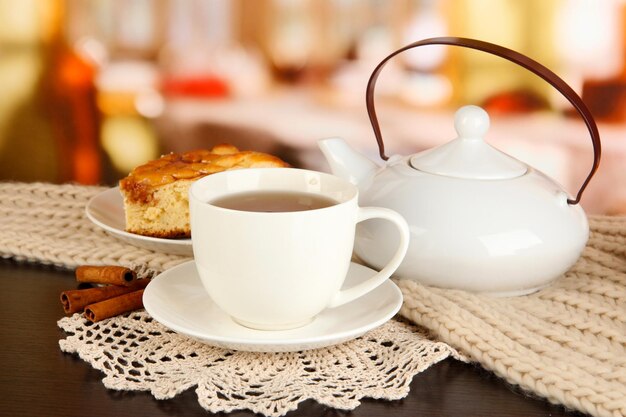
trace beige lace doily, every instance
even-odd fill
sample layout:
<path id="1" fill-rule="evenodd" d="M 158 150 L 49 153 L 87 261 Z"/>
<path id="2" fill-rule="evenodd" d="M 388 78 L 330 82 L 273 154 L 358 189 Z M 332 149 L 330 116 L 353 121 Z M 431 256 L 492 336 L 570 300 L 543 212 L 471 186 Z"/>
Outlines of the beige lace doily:
<path id="1" fill-rule="evenodd" d="M 297 408 L 300 402 L 311 399 L 330 407 L 347 410 L 354 409 L 364 397 L 393 400 L 405 397 L 409 391 L 409 385 L 414 375 L 455 353 L 447 344 L 431 342 L 417 327 L 393 320 L 359 338 L 346 343 L 321 349 L 291 353 L 258 353 L 227 350 L 210 346 L 169 330 L 155 321 L 144 310 L 93 324 L 77 314 L 60 320 L 58 324 L 69 336 L 59 342 L 63 351 L 77 354 L 106 375 L 103 381 L 106 387 L 118 390 L 134 390 L 149 391 L 158 399 L 170 398 L 195 386 L 200 406 L 212 412 L 246 409 L 268 416 L 280 416 Z"/>
<path id="2" fill-rule="evenodd" d="M 209 411 L 216 412 L 247 409 L 270 416 L 278 416 L 296 408 L 299 402 L 312 398 L 328 406 L 343 409 L 354 409 L 363 397 L 393 400 L 407 396 L 412 376 L 456 352 L 449 346 L 429 340 L 415 327 L 392 321 L 356 340 L 332 347 L 299 353 L 261 354 L 229 351 L 209 346 L 169 331 L 143 311 L 92 324 L 77 314 L 59 321 L 59 326 L 68 333 L 68 338 L 59 341 L 62 351 L 75 353 L 105 374 L 103 382 L 109 389 L 149 391 L 158 399 L 170 398 L 196 385 L 199 403 Z M 0 183 L 0 257 L 49 264 L 70 268 L 86 264 L 98 265 L 109 264 L 131 267 L 144 276 L 158 273 L 190 259 L 179 255 L 170 255 L 136 247 L 109 235 L 85 218 L 85 205 L 89 199 L 105 189 L 67 184 L 59 185 L 36 183 Z"/>

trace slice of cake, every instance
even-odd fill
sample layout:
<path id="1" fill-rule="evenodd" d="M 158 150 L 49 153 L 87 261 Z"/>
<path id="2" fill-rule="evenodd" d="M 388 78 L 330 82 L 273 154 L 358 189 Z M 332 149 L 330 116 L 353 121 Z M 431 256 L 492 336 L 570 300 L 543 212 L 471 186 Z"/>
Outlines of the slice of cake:
<path id="1" fill-rule="evenodd" d="M 268 154 L 250 151 L 241 151 L 233 145 L 216 145 L 212 150 L 197 150 L 179 154 L 172 153 L 137 167 L 126 177 L 119 182 L 121 192 L 123 196 L 126 222 L 126 231 L 137 234 L 163 238 L 175 238 L 190 237 L 189 209 L 188 204 L 188 190 L 193 181 L 210 174 L 232 169 L 268 167 L 286 167 L 290 165 L 276 157 Z"/>

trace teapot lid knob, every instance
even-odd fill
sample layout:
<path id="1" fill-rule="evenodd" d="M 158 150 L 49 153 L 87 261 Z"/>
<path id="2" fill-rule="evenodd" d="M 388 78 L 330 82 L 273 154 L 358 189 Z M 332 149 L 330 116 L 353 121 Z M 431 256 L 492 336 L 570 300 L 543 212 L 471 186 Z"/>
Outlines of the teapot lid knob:
<path id="1" fill-rule="evenodd" d="M 454 117 L 454 125 L 459 138 L 464 139 L 482 139 L 487 132 L 490 126 L 490 121 L 488 113 L 480 107 L 473 105 L 466 105 L 457 110 Z"/>
<path id="2" fill-rule="evenodd" d="M 414 155 L 410 159 L 410 165 L 414 168 L 424 172 L 451 177 L 469 179 L 492 179 L 496 180 L 515 178 L 523 175 L 528 171 L 528 166 L 514 158 L 496 149 L 483 140 L 490 126 L 490 118 L 486 111 L 477 106 L 467 105 L 456 111 L 454 118 L 454 125 L 459 137 L 450 142 Z"/>

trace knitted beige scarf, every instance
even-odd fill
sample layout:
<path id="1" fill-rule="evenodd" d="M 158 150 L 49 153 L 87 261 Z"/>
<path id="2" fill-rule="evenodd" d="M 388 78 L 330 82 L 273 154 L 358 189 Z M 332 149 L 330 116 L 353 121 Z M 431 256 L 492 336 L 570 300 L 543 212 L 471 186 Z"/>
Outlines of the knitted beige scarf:
<path id="1" fill-rule="evenodd" d="M 401 314 L 412 321 L 429 329 L 436 338 L 456 348 L 473 360 L 510 382 L 559 404 L 597 416 L 626 416 L 626 217 L 595 217 L 590 217 L 591 237 L 581 259 L 571 270 L 549 287 L 532 295 L 514 298 L 493 298 L 463 292 L 425 287 L 410 281 L 398 281 L 405 298 Z M 0 183 L 0 257 L 52 264 L 71 268 L 83 263 L 129 265 L 144 274 L 160 272 L 188 259 L 182 256 L 162 254 L 139 248 L 129 250 L 128 245 L 109 236 L 85 218 L 84 209 L 87 200 L 104 188 L 68 185 Z"/>

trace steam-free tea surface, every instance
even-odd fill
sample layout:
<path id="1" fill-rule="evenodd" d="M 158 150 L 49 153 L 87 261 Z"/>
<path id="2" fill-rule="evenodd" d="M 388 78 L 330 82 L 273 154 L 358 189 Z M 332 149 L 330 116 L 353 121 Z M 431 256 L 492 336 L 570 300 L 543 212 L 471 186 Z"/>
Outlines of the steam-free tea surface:
<path id="1" fill-rule="evenodd" d="M 286 192 L 282 191 L 276 192 L 255 192 L 240 193 L 219 198 L 210 202 L 212 205 L 232 210 L 258 212 L 291 212 L 304 211 L 325 208 L 337 204 L 336 200 L 322 195 L 309 193 L 297 192 Z"/>

